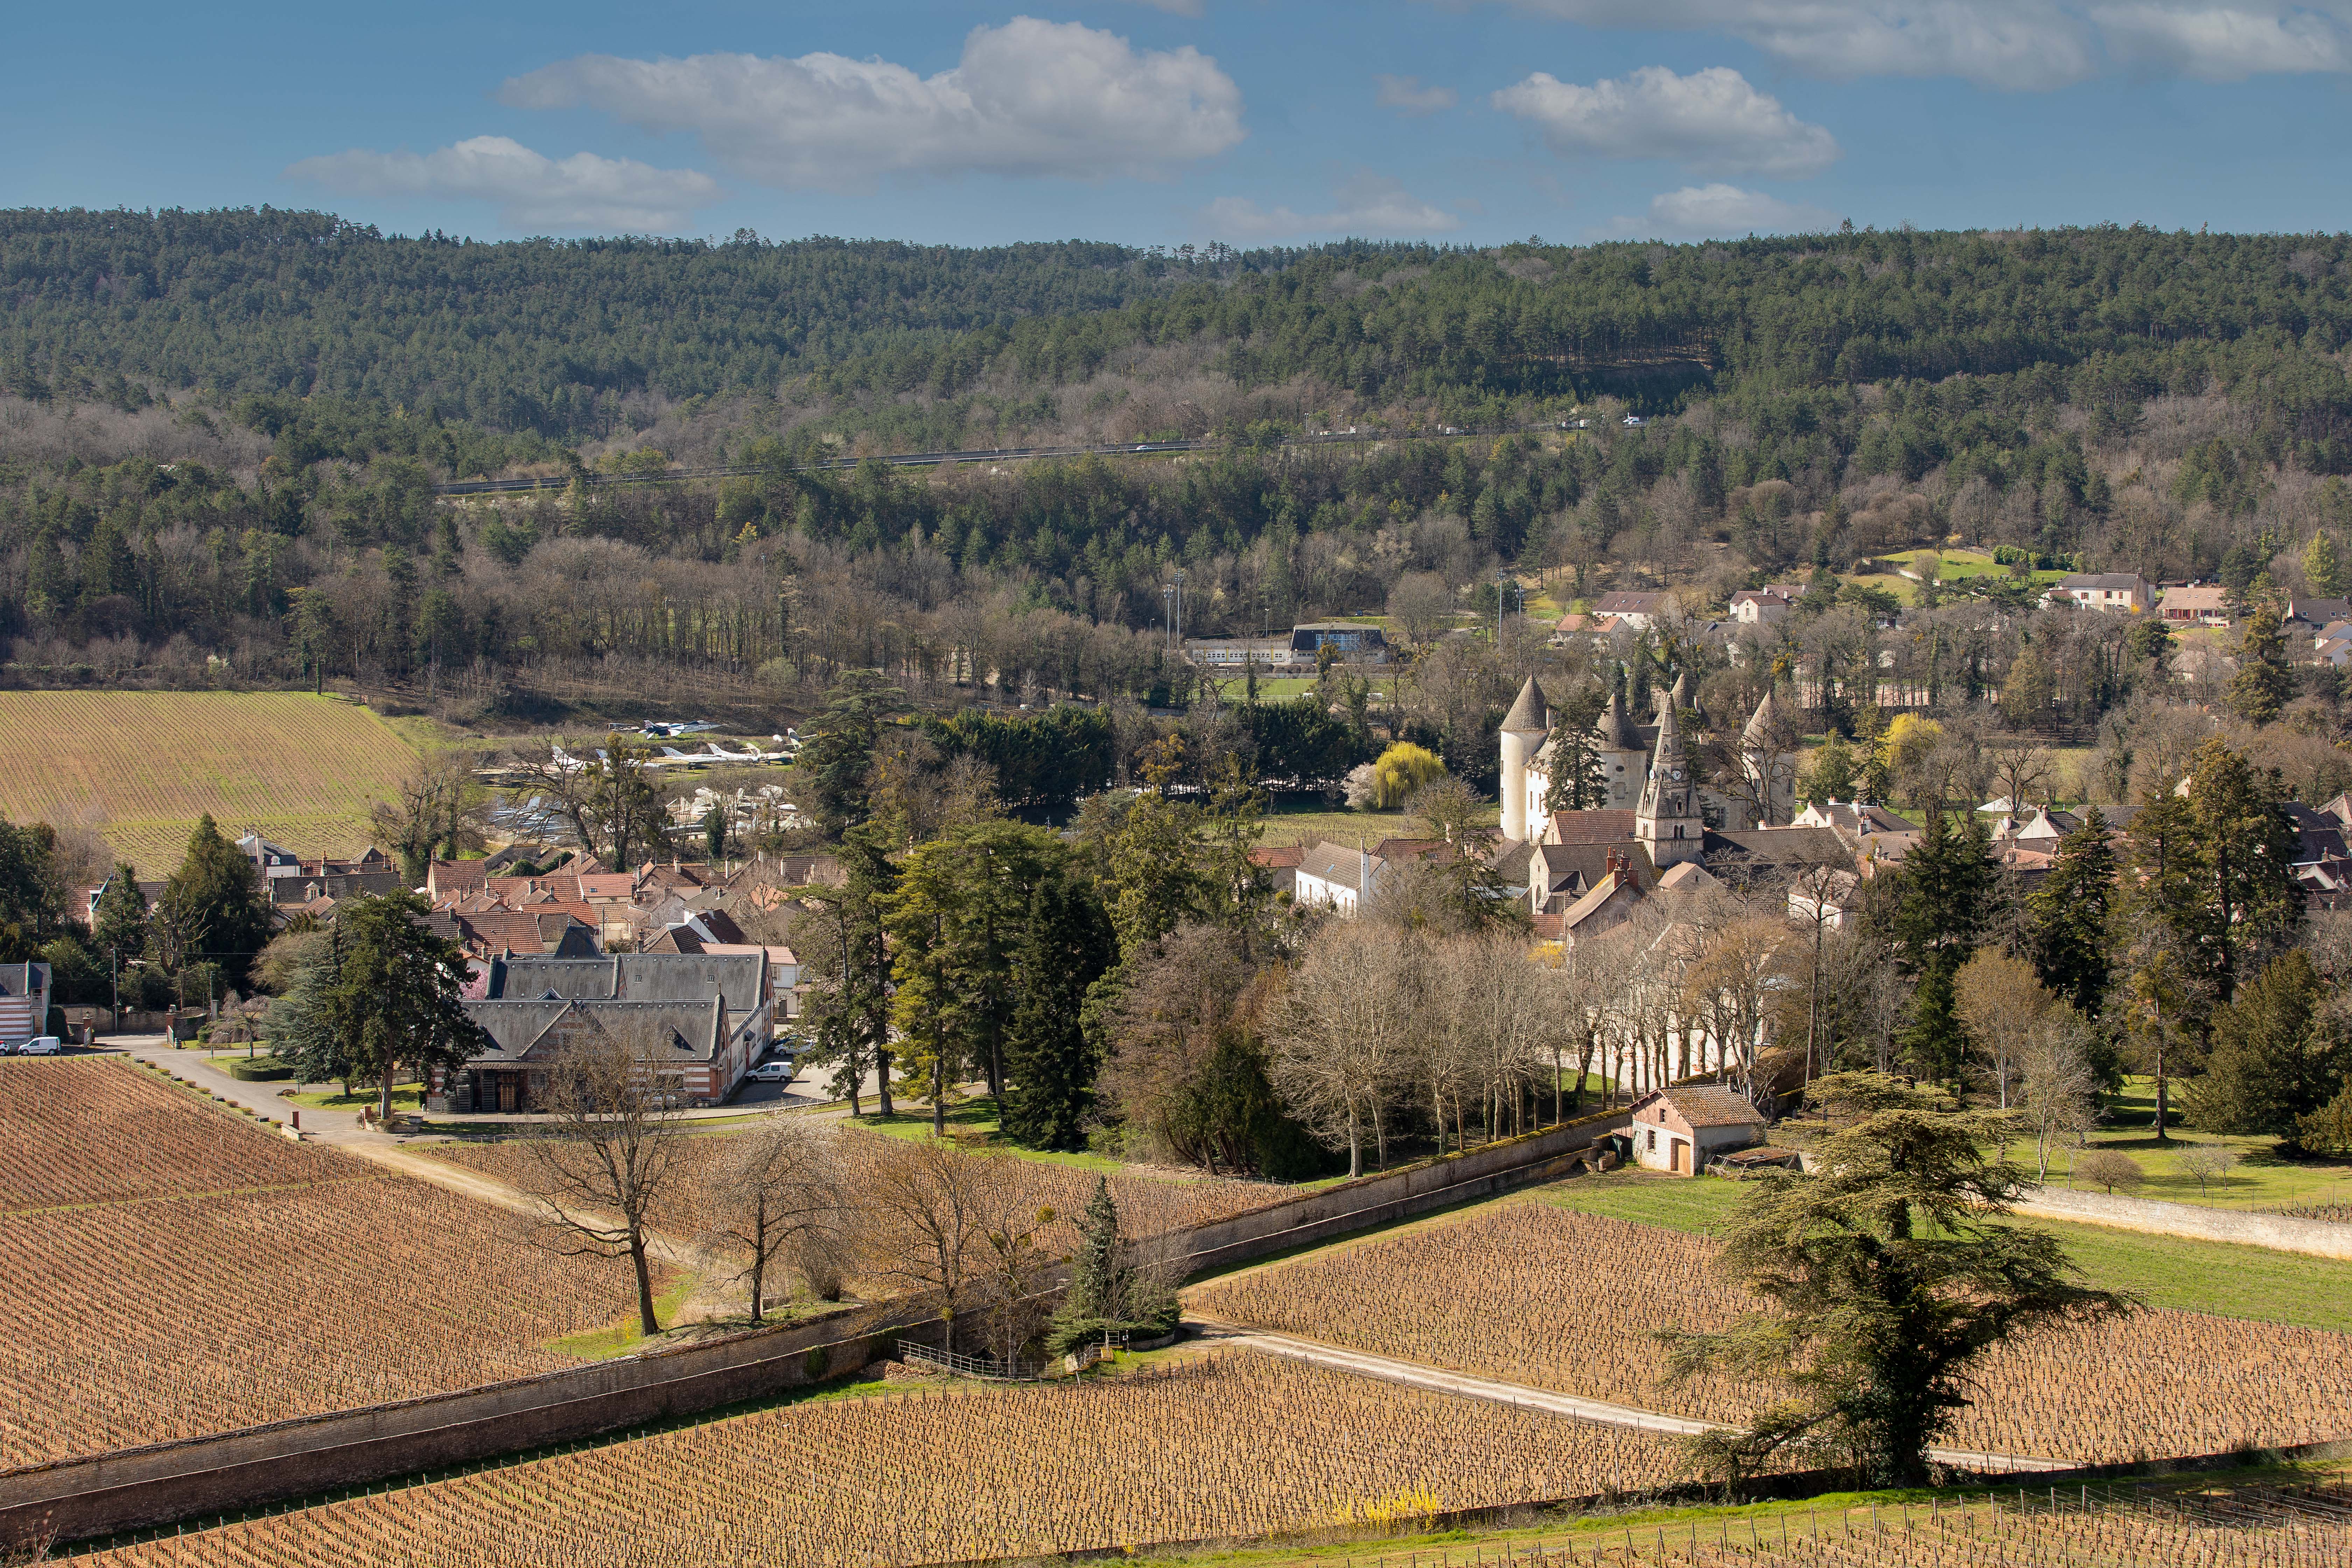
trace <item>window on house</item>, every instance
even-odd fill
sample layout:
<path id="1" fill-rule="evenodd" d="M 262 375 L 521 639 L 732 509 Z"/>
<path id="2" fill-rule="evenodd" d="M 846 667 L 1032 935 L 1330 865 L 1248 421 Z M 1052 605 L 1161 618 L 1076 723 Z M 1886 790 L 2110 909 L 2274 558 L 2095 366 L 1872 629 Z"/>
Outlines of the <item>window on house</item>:
<path id="1" fill-rule="evenodd" d="M 1645 1135 L 1646 1139 L 1645 1147 L 1647 1152 L 1654 1152 L 1657 1145 L 1655 1130 L 1651 1130 Z"/>

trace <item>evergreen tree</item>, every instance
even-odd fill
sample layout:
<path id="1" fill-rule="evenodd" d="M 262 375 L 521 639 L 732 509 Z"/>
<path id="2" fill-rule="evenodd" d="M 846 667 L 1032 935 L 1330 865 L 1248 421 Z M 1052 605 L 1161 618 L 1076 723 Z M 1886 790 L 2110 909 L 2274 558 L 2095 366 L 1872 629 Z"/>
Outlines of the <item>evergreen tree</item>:
<path id="1" fill-rule="evenodd" d="M 126 863 L 117 862 L 98 899 L 92 935 L 98 949 L 124 963 L 144 955 L 149 939 L 149 906 L 139 886 L 134 868 Z"/>
<path id="2" fill-rule="evenodd" d="M 2347 586 L 2341 558 L 2332 537 L 2324 528 L 2315 531 L 2303 555 L 2302 565 L 2305 578 L 2314 595 L 2331 597 L 2344 595 Z"/>
<path id="3" fill-rule="evenodd" d="M 218 964 L 228 985 L 244 986 L 250 963 L 271 935 L 272 912 L 252 863 L 237 847 L 221 835 L 208 813 L 192 833 L 184 862 L 171 875 L 152 913 L 158 959 L 172 972 L 202 960 Z"/>
<path id="4" fill-rule="evenodd" d="M 1912 1017 L 1901 1042 L 1916 1070 L 1934 1079 L 1957 1082 L 1964 1070 L 1969 1043 L 1956 1012 L 1953 981 L 1994 913 L 1996 868 L 1982 818 L 1971 813 L 1968 827 L 1955 834 L 1947 813 L 1933 811 L 1921 837 L 1900 863 L 1900 896 L 1893 925 L 1897 941 L 1897 963 L 1918 978 Z"/>
<path id="5" fill-rule="evenodd" d="M 348 1097 L 359 1072 L 356 1055 L 332 1021 L 330 998 L 338 983 L 341 957 L 331 938 L 297 969 L 287 994 L 272 1002 L 269 1019 L 271 1054 L 291 1065 L 300 1083 L 340 1082 Z"/>
<path id="6" fill-rule="evenodd" d="M 2214 1015 L 2205 1073 L 2191 1083 L 2184 1098 L 2187 1121 L 2194 1127 L 2210 1132 L 2294 1137 L 2296 1121 L 2325 1106 L 2352 1071 L 2352 1040 L 2317 1014 L 2326 988 L 2305 953 L 2293 948 L 2274 959 Z"/>
<path id="7" fill-rule="evenodd" d="M 1034 888 L 1013 977 L 1017 1002 L 1004 1042 L 1008 1079 L 1003 1096 L 1001 1126 L 1012 1141 L 1029 1147 L 1068 1151 L 1084 1147 L 1083 1120 L 1091 1107 L 1097 1059 L 1082 1026 L 1087 992 L 1116 955 L 1116 940 L 1091 889 L 1071 874 L 1043 877 Z"/>
<path id="8" fill-rule="evenodd" d="M 1607 704 L 1607 695 L 1598 684 L 1587 684 L 1567 700 L 1559 710 L 1550 736 L 1549 783 L 1544 805 L 1547 813 L 1606 808 L 1609 797 L 1609 785 L 1604 767 L 1595 745 L 1595 728 Z"/>
<path id="9" fill-rule="evenodd" d="M 336 973 L 324 999 L 323 1016 L 352 1058 L 354 1076 L 375 1079 L 380 1088 L 379 1116 L 389 1117 L 396 1071 L 404 1066 L 428 1085 L 434 1071 L 457 1068 L 480 1049 L 486 1037 L 463 1008 L 460 991 L 467 968 L 466 953 L 457 942 L 439 937 L 424 922 L 430 907 L 421 894 L 406 889 L 345 901 L 335 912 Z"/>
<path id="10" fill-rule="evenodd" d="M 909 708 L 906 693 L 871 671 L 845 671 L 828 692 L 826 706 L 811 722 L 809 737 L 797 762 L 796 772 L 808 781 L 805 787 L 809 808 L 820 825 L 832 833 L 863 818 L 866 812 L 865 783 L 882 725 Z"/>
<path id="11" fill-rule="evenodd" d="M 2289 942 L 2304 919 L 2305 901 L 2292 868 L 2299 837 L 2284 807 L 2289 794 L 2277 770 L 2261 771 L 2217 737 L 2204 742 L 2194 755 L 2187 801 L 2195 846 L 2192 919 L 2207 957 L 2207 974 L 2217 1000 L 2229 1001 L 2244 962 Z"/>
<path id="12" fill-rule="evenodd" d="M 1730 1480 L 1757 1473 L 1779 1456 L 1812 1454 L 1853 1466 L 1866 1487 L 1926 1484 L 1931 1445 L 1969 1399 L 1971 1369 L 2003 1341 L 2049 1327 L 2124 1314 L 2137 1305 L 2129 1297 L 2078 1286 L 2060 1242 L 2045 1231 L 2000 1223 L 2028 1174 L 2000 1156 L 2013 1130 L 2007 1113 L 1955 1109 L 1932 1092 L 1859 1072 L 1819 1080 L 1813 1091 L 1844 1122 L 1823 1144 L 1817 1175 L 1754 1184 L 1723 1247 L 1722 1264 L 1759 1302 L 1759 1309 L 1719 1333 L 1665 1332 L 1672 1381 L 1707 1372 L 1779 1384 L 1786 1398 L 1763 1400 L 1748 1427 L 1710 1431 L 1694 1445 L 1701 1464 Z"/>
<path id="13" fill-rule="evenodd" d="M 849 1100 L 853 1116 L 859 1115 L 865 1074 L 876 1073 L 880 1114 L 891 1115 L 893 1052 L 889 1033 L 890 953 L 883 916 L 898 879 L 878 832 L 867 824 L 845 831 L 838 853 L 845 878 L 838 887 L 810 889 L 807 895 L 814 906 L 794 930 L 812 984 L 804 1019 L 814 1037 L 813 1061 L 834 1068 L 834 1093 Z"/>
<path id="14" fill-rule="evenodd" d="M 2028 954 L 2042 984 L 2064 998 L 2086 1019 L 2099 1018 L 2112 973 L 2110 914 L 2116 894 L 2117 857 L 2108 841 L 2105 815 L 2094 805 L 2086 813 L 2079 828 L 2063 839 L 2049 874 L 2029 900 Z"/>
<path id="15" fill-rule="evenodd" d="M 2266 603 L 2255 606 L 2245 623 L 2239 651 L 2239 667 L 2231 685 L 2229 700 L 2233 710 L 2250 724 L 2262 725 L 2273 721 L 2295 690 L 2295 674 L 2287 658 L 2276 605 Z"/>
<path id="16" fill-rule="evenodd" d="M 40 822 L 20 827 L 0 821 L 0 923 L 16 928 L 19 945 L 38 945 L 66 933 L 68 915 L 67 889 L 57 865 L 54 831 Z M 34 954 L 20 953 L 4 961 L 17 962 Z"/>

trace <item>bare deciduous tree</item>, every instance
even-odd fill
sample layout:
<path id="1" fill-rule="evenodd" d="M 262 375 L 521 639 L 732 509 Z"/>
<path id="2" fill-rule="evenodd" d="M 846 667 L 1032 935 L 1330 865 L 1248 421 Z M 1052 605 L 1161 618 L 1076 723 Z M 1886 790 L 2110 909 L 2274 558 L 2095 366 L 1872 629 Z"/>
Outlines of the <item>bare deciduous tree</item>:
<path id="1" fill-rule="evenodd" d="M 2048 1016 L 2021 1041 L 2018 1060 L 2021 1091 L 2020 1107 L 2024 1125 L 2034 1140 L 2037 1184 L 2046 1183 L 2051 1154 L 2060 1144 L 2086 1133 L 2095 1121 L 2098 1084 L 2076 1037 L 2073 1013 Z"/>
<path id="2" fill-rule="evenodd" d="M 939 1298 L 951 1348 L 956 1316 L 974 1276 L 985 1268 L 987 1210 L 983 1184 L 988 1172 L 986 1157 L 963 1154 L 941 1139 L 891 1140 L 875 1160 L 856 1209 L 860 1255 L 867 1273 L 908 1293 L 932 1293 Z"/>
<path id="3" fill-rule="evenodd" d="M 2175 1166 L 2184 1174 L 2198 1182 L 2201 1196 L 2206 1194 L 2209 1184 L 2225 1177 L 2228 1171 L 2235 1163 L 2234 1154 L 2224 1144 L 2192 1144 L 2185 1145 L 2174 1157 Z"/>
<path id="4" fill-rule="evenodd" d="M 546 1103 L 554 1119 L 550 1135 L 529 1141 L 532 1190 L 539 1202 L 541 1243 L 562 1253 L 628 1258 L 635 1275 L 641 1332 L 649 1336 L 659 1332 L 651 1279 L 647 1216 L 657 1200 L 681 1174 L 677 1146 L 683 1126 L 673 1107 L 680 1087 L 650 1064 L 669 1053 L 668 1029 L 653 1022 L 597 1023 L 557 1053 L 547 1076 Z"/>
<path id="5" fill-rule="evenodd" d="M 1273 1019 L 1270 1079 L 1294 1111 L 1328 1147 L 1348 1149 L 1350 1177 L 1362 1175 L 1364 1143 L 1369 1133 L 1381 1163 L 1385 1163 L 1385 1106 L 1408 1060 L 1412 1007 L 1401 984 L 1402 937 L 1367 921 L 1330 924 L 1307 952 Z"/>
<path id="6" fill-rule="evenodd" d="M 2027 1039 L 2062 1003 L 2042 986 L 2031 963 L 1988 947 L 1979 951 L 1958 973 L 1954 984 L 1956 1008 L 1966 1030 L 1991 1058 L 1998 1105 L 2005 1110 L 2011 1104 L 2011 1082 Z"/>
<path id="7" fill-rule="evenodd" d="M 727 1142 L 726 1155 L 706 1177 L 705 1210 L 714 1215 L 706 1241 L 731 1249 L 749 1260 L 735 1279 L 748 1284 L 750 1315 L 754 1322 L 763 1321 L 770 1267 L 787 1256 L 817 1252 L 835 1235 L 845 1199 L 833 1133 L 803 1119 L 772 1113 Z"/>

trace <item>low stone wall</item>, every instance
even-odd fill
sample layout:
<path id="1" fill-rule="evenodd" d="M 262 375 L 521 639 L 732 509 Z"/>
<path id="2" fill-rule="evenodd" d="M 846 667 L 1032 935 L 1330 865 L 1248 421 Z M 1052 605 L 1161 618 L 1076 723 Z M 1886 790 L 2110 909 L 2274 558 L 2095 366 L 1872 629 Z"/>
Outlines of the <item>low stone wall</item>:
<path id="1" fill-rule="evenodd" d="M 934 1306 L 907 1300 L 791 1329 L 761 1330 L 503 1384 L 0 1472 L 0 1550 L 44 1539 L 70 1541 L 259 1507 L 671 1419 L 850 1373 L 889 1353 L 893 1342 L 940 1327 Z M 1621 1110 L 1288 1199 L 1181 1234 L 1189 1273 L 1234 1265 L 1567 1173 L 1599 1139 L 1631 1123 Z"/>
<path id="2" fill-rule="evenodd" d="M 915 1303 L 845 1314 L 799 1327 L 748 1331 L 723 1338 L 501 1384 L 0 1472 L 0 1551 L 44 1541 L 69 1541 L 240 1510 L 658 1422 L 846 1374 L 889 1352 L 899 1338 L 938 1332 L 939 1318 L 929 1305 Z"/>
<path id="3" fill-rule="evenodd" d="M 1194 1274 L 1256 1260 L 1302 1246 L 1568 1174 L 1601 1138 L 1631 1125 L 1630 1110 L 1603 1112 L 1462 1154 L 1365 1177 L 1185 1231 L 1187 1271 Z"/>
<path id="4" fill-rule="evenodd" d="M 2352 1226 L 2115 1195 L 2075 1188 L 2031 1187 L 2016 1206 L 2020 1213 L 2150 1233 L 2247 1245 L 2338 1259 L 2352 1259 Z"/>

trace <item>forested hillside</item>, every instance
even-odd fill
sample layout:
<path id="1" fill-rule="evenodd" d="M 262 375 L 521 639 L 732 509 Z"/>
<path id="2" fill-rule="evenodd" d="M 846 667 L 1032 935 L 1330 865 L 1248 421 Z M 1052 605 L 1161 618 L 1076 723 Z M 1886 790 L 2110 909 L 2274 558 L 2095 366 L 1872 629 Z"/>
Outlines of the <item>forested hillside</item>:
<path id="1" fill-rule="evenodd" d="M 568 679 L 639 691 L 680 676 L 804 695 L 843 668 L 882 668 L 917 691 L 1108 695 L 1167 690 L 1162 592 L 1182 566 L 1192 630 L 1233 633 L 1341 613 L 1490 609 L 1498 569 L 1569 601 L 1613 586 L 1676 585 L 1697 605 L 1759 581 L 1946 541 L 2019 551 L 2043 563 L 2305 588 L 2305 546 L 2352 526 L 2351 240 L 2104 229 L 1974 234 L 1849 233 L 1702 246 L 1366 247 L 1172 257 L 1079 243 L 967 252 L 833 241 L 475 243 L 388 237 L 315 214 L 1 216 L 0 624 L 20 679 L 380 680 L 498 696 Z M 799 460 L 952 441 L 1130 440 L 1172 433 L 1223 439 L 1212 454 L 909 470 L 792 471 Z M 752 463 L 761 473 L 718 483 L 436 502 L 434 482 L 527 466 L 583 473 L 690 460 Z M 1450 677 L 1428 722 L 1457 756 L 1483 756 L 1504 670 Z M 1387 421 L 1528 426 L 1509 437 L 1295 448 L 1286 433 Z M 1971 695 L 2005 680 L 2018 633 L 1966 629 Z M 2061 673 L 2064 717 L 2092 720 L 2119 688 Z"/>
<path id="2" fill-rule="evenodd" d="M 119 376 L 170 389 L 333 396 L 429 411 L 497 430 L 576 438 L 613 428 L 631 393 L 676 399 L 772 388 L 814 367 L 928 340 L 930 357 L 955 363 L 958 334 L 997 330 L 1024 316 L 1099 310 L 1166 288 L 1191 264 L 1102 243 L 1033 244 L 982 251 L 818 238 L 784 245 L 629 239 L 482 244 L 440 237 L 389 237 L 321 212 L 0 212 L 0 315 L 5 315 L 5 389 L 25 396 L 124 395 Z"/>

